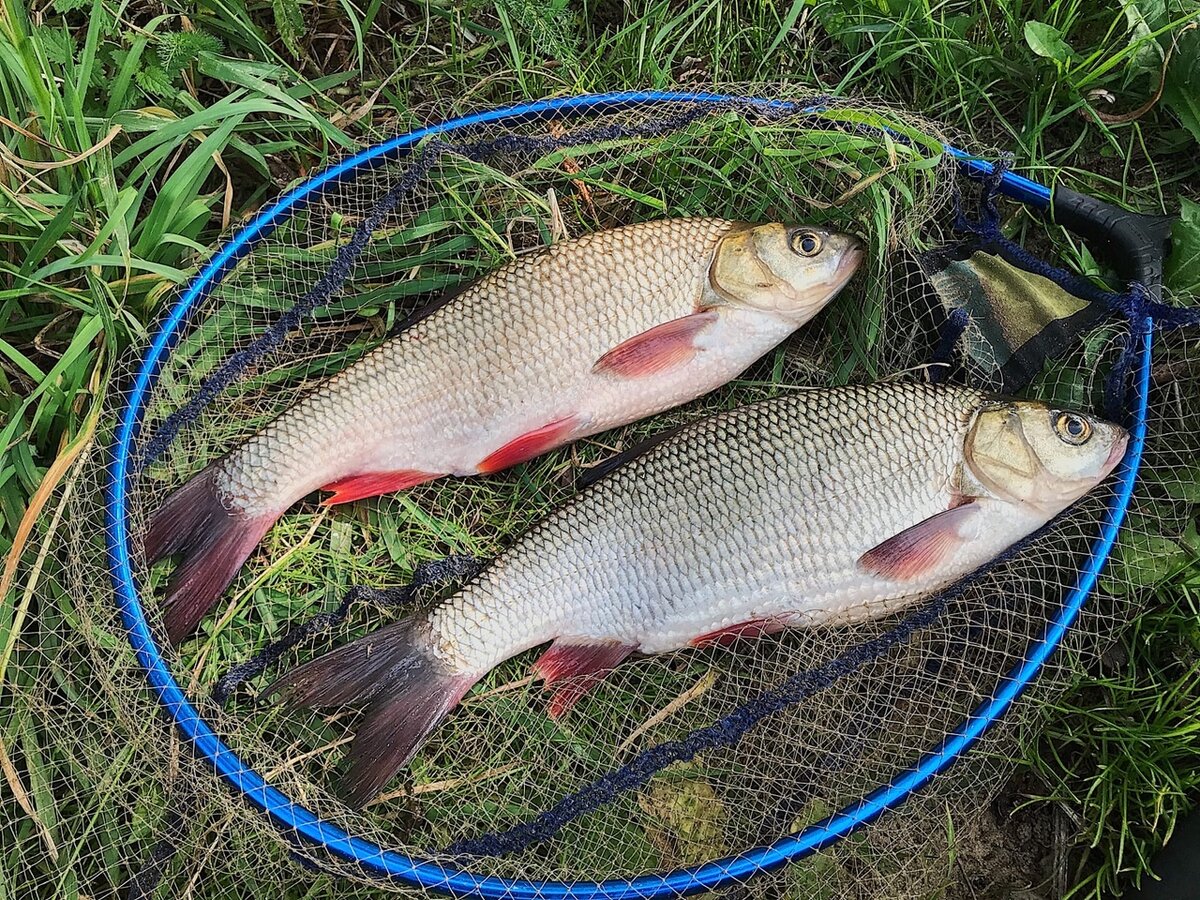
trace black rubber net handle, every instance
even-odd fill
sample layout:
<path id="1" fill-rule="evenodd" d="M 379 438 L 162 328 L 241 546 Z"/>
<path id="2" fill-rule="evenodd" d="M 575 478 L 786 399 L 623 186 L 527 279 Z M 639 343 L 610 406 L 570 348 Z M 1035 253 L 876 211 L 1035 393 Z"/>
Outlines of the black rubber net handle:
<path id="1" fill-rule="evenodd" d="M 1053 194 L 1050 209 L 1052 219 L 1086 241 L 1096 254 L 1108 262 L 1119 276 L 1129 282 L 1141 282 L 1148 290 L 1153 301 L 1160 299 L 1165 259 L 1170 252 L 1172 216 L 1136 213 L 1065 187 L 1057 187 Z"/>

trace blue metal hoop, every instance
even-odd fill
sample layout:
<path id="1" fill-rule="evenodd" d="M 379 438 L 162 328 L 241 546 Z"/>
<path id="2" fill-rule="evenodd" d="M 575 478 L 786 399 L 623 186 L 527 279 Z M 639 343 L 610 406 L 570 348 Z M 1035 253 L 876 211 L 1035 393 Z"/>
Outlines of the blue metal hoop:
<path id="1" fill-rule="evenodd" d="M 157 700 L 200 757 L 209 761 L 224 780 L 288 834 L 319 846 L 373 876 L 461 896 L 522 900 L 646 900 L 714 890 L 818 851 L 899 804 L 963 754 L 1024 690 L 1075 620 L 1110 553 L 1128 507 L 1145 442 L 1152 338 L 1151 320 L 1141 323 L 1130 448 L 1118 473 L 1116 491 L 1090 555 L 1060 613 L 1018 666 L 999 681 L 993 698 L 978 707 L 936 747 L 887 784 L 822 821 L 766 846 L 694 867 L 628 879 L 571 883 L 498 878 L 411 857 L 348 834 L 270 786 L 219 739 L 190 703 L 172 675 L 153 636 L 134 579 L 129 545 L 128 488 L 134 442 L 159 365 L 173 344 L 191 309 L 209 294 L 239 260 L 322 187 L 358 170 L 396 159 L 426 137 L 486 123 L 513 124 L 543 115 L 576 115 L 621 107 L 642 107 L 678 103 L 725 103 L 735 99 L 776 106 L 781 102 L 708 93 L 624 92 L 559 98 L 491 110 L 410 132 L 348 158 L 290 192 L 237 233 L 195 278 L 170 311 L 140 365 L 119 420 L 106 512 L 109 563 L 116 597 L 129 639 Z M 999 187 L 1006 196 L 1042 209 L 1050 204 L 1051 190 L 1026 178 L 1005 171 Z M 993 164 L 947 145 L 946 150 L 971 175 L 990 175 Z"/>

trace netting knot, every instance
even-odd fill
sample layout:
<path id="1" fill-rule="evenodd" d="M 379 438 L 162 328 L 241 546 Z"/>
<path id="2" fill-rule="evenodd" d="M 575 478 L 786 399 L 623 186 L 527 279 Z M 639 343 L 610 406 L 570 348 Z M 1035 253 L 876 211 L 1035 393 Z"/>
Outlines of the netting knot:
<path id="1" fill-rule="evenodd" d="M 1000 228 L 1001 218 L 997 202 L 1004 177 L 1012 168 L 1015 158 L 1013 154 L 1007 153 L 998 158 L 987 176 L 976 176 L 983 183 L 975 219 L 968 216 L 964 208 L 961 194 L 956 185 L 952 195 L 953 219 L 953 227 L 956 232 L 976 234 L 988 241 L 996 237 L 1003 238 Z"/>
<path id="2" fill-rule="evenodd" d="M 1152 326 L 1170 330 L 1182 327 L 1194 327 L 1200 324 L 1200 307 L 1177 307 L 1155 299 L 1155 291 L 1142 282 L 1132 282 L 1124 292 L 1111 294 L 1108 307 L 1128 320 L 1134 333 L 1145 334 L 1148 320 Z"/>
<path id="3" fill-rule="evenodd" d="M 1110 311 L 1125 318 L 1129 325 L 1118 356 L 1106 380 L 1104 389 L 1106 413 L 1111 417 L 1119 415 L 1124 405 L 1125 389 L 1135 358 L 1139 338 L 1155 327 L 1167 330 L 1200 326 L 1200 307 L 1176 307 L 1154 299 L 1155 290 L 1140 282 L 1132 282 L 1124 292 L 1110 294 L 1106 301 Z"/>

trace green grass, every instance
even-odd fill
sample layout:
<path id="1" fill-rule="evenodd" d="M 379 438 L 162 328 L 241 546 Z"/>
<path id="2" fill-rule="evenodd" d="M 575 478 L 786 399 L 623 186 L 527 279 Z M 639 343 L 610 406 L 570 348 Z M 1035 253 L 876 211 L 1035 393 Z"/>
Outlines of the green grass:
<path id="1" fill-rule="evenodd" d="M 1186 28 L 1200 10 L 1197 0 L 929 2 L 901 0 L 822 2 L 611 0 L 490 4 L 210 0 L 199 4 L 0 0 L 0 535 L 0 551 L 8 552 L 31 503 L 41 518 L 0 608 L 0 737 L 39 813 L 40 825 L 0 789 L 0 899 L 10 896 L 7 853 L 53 822 L 55 803 L 40 772 L 58 736 L 39 733 L 10 688 L 22 678 L 56 676 L 13 664 L 74 614 L 53 551 L 62 535 L 51 491 L 92 429 L 97 400 L 113 389 L 114 363 L 206 259 L 222 233 L 294 183 L 370 136 L 465 109 L 561 92 L 788 81 L 831 93 L 860 93 L 943 121 L 976 143 L 1013 152 L 1020 167 L 1042 181 L 1055 181 L 1147 211 L 1177 212 L 1200 188 L 1200 28 Z M 1079 825 L 1072 877 L 1076 897 L 1107 895 L 1138 879 L 1173 820 L 1196 801 L 1200 751 L 1197 739 L 1200 561 L 1189 552 L 1155 593 L 1147 613 L 1120 638 L 1121 651 L 1102 672 L 1081 674 L 1073 692 L 1043 715 L 1044 732 L 1028 742 L 1028 764 L 1046 790 L 1030 803 L 1062 805 Z M 508 498 L 487 497 L 502 532 L 531 515 L 529 501 L 562 472 L 545 463 L 529 467 Z M 1168 287 L 1200 291 L 1200 209 L 1184 206 L 1192 225 L 1179 231 Z M 149 833 L 148 819 L 109 822 L 103 807 L 86 834 L 65 833 L 63 843 L 89 847 Z M 385 326 L 406 294 L 435 289 L 437 280 L 371 298 Z M 68 853 L 57 868 L 60 896 L 103 895 L 101 885 L 74 885 Z M 1085 247 L 1066 242 L 1060 257 L 1084 272 L 1098 269 Z M 301 565 L 294 578 L 320 591 L 319 568 Z M 1160 91 L 1163 53 L 1177 42 Z M 30 600 L 34 595 L 59 598 L 53 609 Z M 195 896 L 221 896 L 217 883 Z M 475 500 L 467 488 L 449 503 Z M 330 247 L 306 248 L 319 259 Z"/>

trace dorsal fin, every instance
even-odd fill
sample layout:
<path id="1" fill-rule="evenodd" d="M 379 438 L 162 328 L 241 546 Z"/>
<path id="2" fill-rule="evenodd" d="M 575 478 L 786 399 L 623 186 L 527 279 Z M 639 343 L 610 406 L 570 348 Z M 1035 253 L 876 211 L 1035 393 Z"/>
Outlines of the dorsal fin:
<path id="1" fill-rule="evenodd" d="M 652 435 L 644 440 L 585 470 L 577 477 L 575 487 L 577 492 L 583 490 L 632 460 L 676 435 L 690 423 L 681 423 L 658 433 Z"/>

